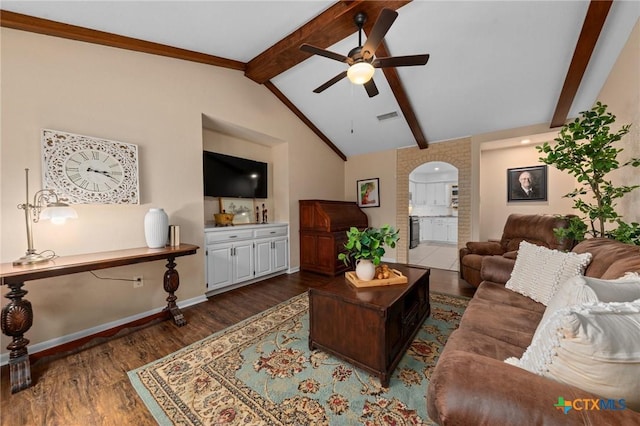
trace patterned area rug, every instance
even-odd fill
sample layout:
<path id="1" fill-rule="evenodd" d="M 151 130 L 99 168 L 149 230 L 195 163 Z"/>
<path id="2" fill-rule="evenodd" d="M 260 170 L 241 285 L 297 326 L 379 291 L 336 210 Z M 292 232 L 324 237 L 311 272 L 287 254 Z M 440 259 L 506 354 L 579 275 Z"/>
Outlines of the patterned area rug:
<path id="1" fill-rule="evenodd" d="M 379 379 L 321 351 L 310 351 L 308 347 L 308 295 L 305 293 L 152 363 L 128 373 L 134 387 L 160 425 L 206 425 L 414 425 L 433 424 L 427 416 L 425 395 L 431 373 L 449 335 L 457 325 L 469 299 L 431 293 L 431 315 L 424 323 L 393 374 L 388 388 L 381 387 Z"/>

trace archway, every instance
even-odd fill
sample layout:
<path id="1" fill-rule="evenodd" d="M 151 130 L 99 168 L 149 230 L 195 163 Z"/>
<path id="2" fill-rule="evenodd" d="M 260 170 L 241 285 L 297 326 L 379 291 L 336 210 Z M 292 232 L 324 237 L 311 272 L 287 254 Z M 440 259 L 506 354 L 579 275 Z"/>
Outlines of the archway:
<path id="1" fill-rule="evenodd" d="M 449 163 L 441 161 L 429 161 L 418 166 L 411 171 L 408 178 L 409 186 L 410 238 L 408 260 L 410 264 L 446 270 L 458 271 L 458 169 Z"/>
<path id="2" fill-rule="evenodd" d="M 397 150 L 396 203 L 396 223 L 400 231 L 400 239 L 396 248 L 397 261 L 401 263 L 408 263 L 409 237 L 409 174 L 419 165 L 432 161 L 440 161 L 449 163 L 458 169 L 458 247 L 470 240 L 471 232 L 471 202 L 472 150 L 470 137 L 446 142 L 430 144 L 426 150 L 415 147 Z"/>

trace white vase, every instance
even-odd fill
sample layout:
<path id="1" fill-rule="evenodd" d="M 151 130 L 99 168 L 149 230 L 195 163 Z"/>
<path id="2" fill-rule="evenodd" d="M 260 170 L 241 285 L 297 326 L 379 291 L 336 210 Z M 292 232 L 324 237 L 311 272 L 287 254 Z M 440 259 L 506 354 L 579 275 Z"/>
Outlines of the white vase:
<path id="1" fill-rule="evenodd" d="M 369 281 L 373 279 L 375 275 L 375 267 L 372 261 L 367 259 L 359 259 L 356 263 L 356 274 L 359 279 L 363 281 Z"/>
<path id="2" fill-rule="evenodd" d="M 162 248 L 166 246 L 168 235 L 168 216 L 162 208 L 151 208 L 146 214 L 144 220 L 144 226 L 146 243 L 149 248 Z"/>

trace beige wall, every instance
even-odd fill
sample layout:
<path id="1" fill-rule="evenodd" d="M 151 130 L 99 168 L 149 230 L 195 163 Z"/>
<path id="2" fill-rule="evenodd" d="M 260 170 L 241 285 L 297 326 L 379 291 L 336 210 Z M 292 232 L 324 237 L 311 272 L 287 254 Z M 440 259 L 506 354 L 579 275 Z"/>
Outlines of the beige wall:
<path id="1" fill-rule="evenodd" d="M 572 201 L 561 197 L 574 188 L 575 182 L 573 177 L 550 166 L 547 167 L 547 178 L 548 184 L 547 201 L 513 202 L 507 203 L 507 169 L 512 168 L 544 165 L 538 160 L 540 155 L 533 145 L 505 149 L 483 150 L 481 154 L 480 185 L 480 222 L 479 235 L 480 241 L 500 238 L 507 218 L 511 214 L 515 213 L 528 214 L 567 214 L 572 212 Z"/>
<path id="2" fill-rule="evenodd" d="M 272 188 L 277 218 L 291 221 L 291 268 L 299 267 L 298 198 L 342 198 L 344 191 L 344 163 L 269 91 L 246 78 L 241 72 L 200 64 L 2 28 L 1 171 L 1 230 L 0 261 L 9 262 L 23 255 L 26 248 L 23 213 L 15 205 L 24 202 L 24 168 L 31 168 L 31 194 L 41 187 L 40 129 L 46 128 L 138 144 L 140 160 L 141 205 L 76 205 L 79 218 L 59 228 L 44 221 L 33 226 L 36 250 L 53 249 L 60 256 L 144 246 L 143 219 L 149 207 L 163 207 L 169 215 L 170 223 L 180 224 L 182 241 L 203 246 L 204 203 L 202 192 L 203 115 L 266 135 L 284 143 L 271 147 L 271 156 L 284 164 L 273 171 L 274 182 L 286 180 L 287 184 Z M 145 264 L 99 271 L 102 277 L 127 278 L 143 274 L 145 286 L 134 290 L 131 282 L 103 281 L 85 273 L 27 283 L 28 297 L 35 309 L 34 325 L 27 335 L 33 345 L 163 307 L 166 296 L 161 283 L 165 262 Z M 201 248 L 198 255 L 178 259 L 181 283 L 178 302 L 198 298 L 204 294 L 204 252 Z M 0 343 L 3 352 L 9 341 L 3 335 Z"/>
<path id="3" fill-rule="evenodd" d="M 357 198 L 356 181 L 364 179 L 379 178 L 380 189 L 380 207 L 362 208 L 368 217 L 369 225 L 373 227 L 380 227 L 387 224 L 397 227 L 396 218 L 396 150 L 389 150 L 380 152 L 350 157 L 345 164 L 345 175 L 344 200 L 356 202 Z M 396 259 L 395 249 L 386 248 L 385 259 Z"/>
<path id="4" fill-rule="evenodd" d="M 622 140 L 620 145 L 624 150 L 619 156 L 620 160 L 625 161 L 631 158 L 640 158 L 640 19 L 636 24 L 623 50 L 619 56 L 609 76 L 598 97 L 601 102 L 608 105 L 608 111 L 616 115 L 616 126 L 613 130 L 617 130 L 624 124 L 632 124 L 630 131 Z M 640 188 L 622 198 L 619 202 L 619 213 L 623 215 L 626 222 L 640 222 Z M 617 171 L 611 175 L 613 183 L 617 185 L 640 185 L 640 168 L 627 167 Z"/>

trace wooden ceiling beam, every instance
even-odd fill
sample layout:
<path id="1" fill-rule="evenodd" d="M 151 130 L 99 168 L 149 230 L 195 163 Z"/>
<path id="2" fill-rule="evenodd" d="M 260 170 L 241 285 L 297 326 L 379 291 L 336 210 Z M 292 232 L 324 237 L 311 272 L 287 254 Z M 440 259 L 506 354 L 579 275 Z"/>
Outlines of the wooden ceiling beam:
<path id="1" fill-rule="evenodd" d="M 133 38 L 21 14 L 4 10 L 0 11 L 0 26 L 52 36 L 185 60 L 244 71 L 246 76 L 259 83 L 263 84 L 341 158 L 346 161 L 347 157 L 285 96 L 271 83 L 270 79 L 308 58 L 309 54 L 298 50 L 301 44 L 308 43 L 322 48 L 326 48 L 357 32 L 353 19 L 357 13 L 364 12 L 371 18 L 367 23 L 370 29 L 382 8 L 398 9 L 412 0 L 390 1 L 342 0 L 331 6 L 324 12 L 246 64 L 242 62 Z M 419 147 L 426 148 L 428 145 L 404 89 L 395 69 L 389 68 L 383 70 Z M 378 50 L 378 57 L 390 56 L 383 42 Z"/>
<path id="2" fill-rule="evenodd" d="M 307 43 L 325 49 L 336 43 L 357 32 L 357 28 L 354 22 L 354 16 L 360 12 L 365 12 L 371 21 L 375 20 L 383 8 L 389 8 L 395 10 L 405 5 L 411 1 L 375 1 L 355 0 L 353 1 L 339 1 L 317 16 L 248 62 L 246 68 L 245 75 L 259 84 L 263 84 L 285 71 L 300 63 L 310 57 L 309 53 L 299 51 L 300 44 Z"/>
<path id="3" fill-rule="evenodd" d="M 612 5 L 613 0 L 591 0 L 587 12 L 580 35 L 575 48 L 572 60 L 565 79 L 563 87 L 556 106 L 550 126 L 550 128 L 558 127 L 564 125 L 567 119 L 568 114 L 578 90 L 587 67 L 609 11 Z"/>
<path id="4" fill-rule="evenodd" d="M 395 97 L 419 148 L 422 149 L 428 148 L 428 142 L 423 132 L 407 94 L 395 68 L 384 68 L 382 69 Z M 392 56 L 384 52 L 380 57 Z M 386 52 L 386 47 L 382 50 Z M 382 51 L 379 47 L 377 51 Z"/>
<path id="5" fill-rule="evenodd" d="M 382 70 L 410 129 L 419 148 L 422 149 L 428 148 L 428 142 L 423 132 L 414 110 L 398 74 L 396 68 L 382 68 Z M 385 42 L 383 41 L 376 51 L 376 57 L 388 57 L 392 56 L 388 50 Z M 365 25 L 365 32 L 370 33 L 374 23 L 368 21 Z"/>
<path id="6" fill-rule="evenodd" d="M 79 41 L 163 56 L 173 58 L 244 71 L 246 64 L 242 62 L 216 56 L 173 47 L 161 44 L 82 27 L 3 10 L 0 13 L 0 26 L 20 30 Z"/>
<path id="7" fill-rule="evenodd" d="M 260 84 L 264 84 L 330 147 L 342 158 L 346 159 L 339 149 L 280 92 L 275 87 L 269 80 L 310 57 L 308 53 L 299 50 L 300 44 L 307 43 L 325 49 L 351 35 L 357 31 L 354 21 L 354 16 L 360 12 L 364 12 L 369 18 L 365 24 L 365 32 L 370 32 L 381 10 L 385 8 L 396 10 L 411 1 L 357 1 L 339 1 L 324 12 L 266 50 L 247 63 L 245 75 Z M 417 144 L 422 149 L 427 148 L 428 144 L 406 92 L 395 68 L 383 68 L 384 73 Z M 375 54 L 380 57 L 391 56 L 383 41 Z"/>

